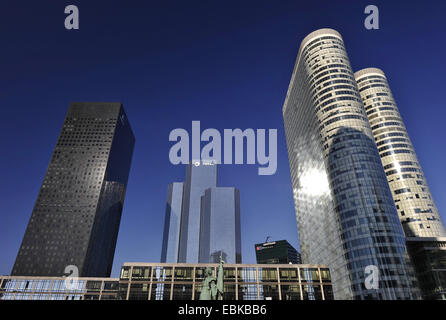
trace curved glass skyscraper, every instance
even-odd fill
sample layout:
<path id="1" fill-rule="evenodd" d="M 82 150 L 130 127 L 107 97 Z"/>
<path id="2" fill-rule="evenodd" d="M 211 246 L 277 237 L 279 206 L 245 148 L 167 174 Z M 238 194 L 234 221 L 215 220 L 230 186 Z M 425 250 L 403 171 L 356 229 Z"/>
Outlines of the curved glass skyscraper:
<path id="1" fill-rule="evenodd" d="M 437 208 L 434 202 L 422 170 L 390 89 L 385 74 L 378 68 L 368 68 L 356 72 L 355 76 L 359 89 L 378 149 L 394 199 L 406 237 L 446 237 L 446 231 L 443 225 Z"/>
<path id="2" fill-rule="evenodd" d="M 332 29 L 321 29 L 310 34 L 302 41 L 283 108 L 284 119 L 297 221 L 303 262 L 328 264 L 331 269 L 335 299 L 409 299 L 418 298 L 418 292 L 406 251 L 404 235 L 381 161 L 341 35 Z M 368 268 L 378 270 L 379 281 L 370 286 Z"/>

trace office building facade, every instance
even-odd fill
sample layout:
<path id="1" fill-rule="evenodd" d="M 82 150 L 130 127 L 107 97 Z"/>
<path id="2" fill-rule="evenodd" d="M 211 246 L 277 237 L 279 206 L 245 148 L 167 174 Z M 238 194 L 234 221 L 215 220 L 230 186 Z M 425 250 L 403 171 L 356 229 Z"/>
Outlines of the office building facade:
<path id="1" fill-rule="evenodd" d="M 226 188 L 220 187 L 206 189 L 202 197 L 201 212 L 200 240 L 199 245 L 199 263 L 218 263 L 221 256 L 224 261 L 230 264 L 241 263 L 241 236 L 240 213 L 240 194 L 238 189 L 229 187 Z"/>
<path id="2" fill-rule="evenodd" d="M 85 278 L 81 277 L 76 279 L 70 280 L 65 277 L 41 277 L 19 276 L 4 276 L 0 278 L 0 300 L 120 300 L 118 295 L 119 291 L 119 278 L 101 278 L 91 277 Z"/>
<path id="3" fill-rule="evenodd" d="M 278 240 L 280 241 L 267 242 L 263 243 L 255 244 L 256 260 L 258 264 L 298 264 L 302 263 L 300 254 L 288 241 L 284 240 Z"/>
<path id="4" fill-rule="evenodd" d="M 409 254 L 413 263 L 423 299 L 430 300 L 446 300 L 446 237 L 406 237 L 406 243 Z"/>
<path id="5" fill-rule="evenodd" d="M 206 161 L 192 161 L 192 163 L 187 165 L 186 174 L 186 179 L 184 183 L 184 187 L 182 211 L 181 227 L 180 236 L 178 262 L 197 263 L 199 258 L 199 243 L 201 216 L 201 197 L 207 188 L 217 187 L 217 165 Z"/>
<path id="6" fill-rule="evenodd" d="M 100 277 L 110 276 L 128 177 L 135 139 L 126 115 L 121 103 L 71 103 L 44 179 L 11 274 L 15 276 L 63 276 L 68 266 L 77 267 L 79 276 Z"/>
<path id="7" fill-rule="evenodd" d="M 333 29 L 321 29 L 310 34 L 302 41 L 283 108 L 283 112 L 294 200 L 303 263 L 324 263 L 330 266 L 335 299 L 414 299 L 420 296 L 406 250 L 404 235 L 375 143 L 372 132 L 341 35 Z M 378 289 L 365 286 L 366 270 L 370 266 L 379 269 L 379 280 Z"/>
<path id="8" fill-rule="evenodd" d="M 220 254 L 226 263 L 241 263 L 240 195 L 238 189 L 227 187 L 217 187 L 217 164 L 211 161 L 194 161 L 186 166 L 186 179 L 184 183 L 175 183 L 169 186 L 164 229 L 161 262 L 204 263 L 219 262 Z"/>
<path id="9" fill-rule="evenodd" d="M 73 280 L 61 277 L 20 277 L 8 276 L 0 277 L 0 300 L 199 300 L 205 270 L 208 266 L 216 275 L 217 264 L 125 263 L 121 269 L 120 278 L 80 278 Z M 333 295 L 329 269 L 324 265 L 268 265 L 224 264 L 224 300 L 333 300 Z"/>
<path id="10" fill-rule="evenodd" d="M 366 68 L 355 73 L 355 77 L 365 108 L 387 178 L 406 237 L 446 237 L 446 231 L 442 222 L 437 208 L 434 202 L 418 159 L 388 84 L 385 74 L 379 68 Z"/>
<path id="11" fill-rule="evenodd" d="M 181 217 L 183 198 L 183 182 L 174 182 L 168 186 L 168 193 L 165 217 L 163 239 L 162 247 L 161 262 L 168 262 L 173 263 L 178 262 L 179 242 L 181 223 Z"/>
<path id="12" fill-rule="evenodd" d="M 386 175 L 406 238 L 406 244 L 416 272 L 423 299 L 446 299 L 446 246 L 445 240 L 446 232 L 439 213 L 429 189 L 423 172 L 391 91 L 384 72 L 376 68 L 366 68 L 355 73 L 355 77 L 365 108 Z"/>

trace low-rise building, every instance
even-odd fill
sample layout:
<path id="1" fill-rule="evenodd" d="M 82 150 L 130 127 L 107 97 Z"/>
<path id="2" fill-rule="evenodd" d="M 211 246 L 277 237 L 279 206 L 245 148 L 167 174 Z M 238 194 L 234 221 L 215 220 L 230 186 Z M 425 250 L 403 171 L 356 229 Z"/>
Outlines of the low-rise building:
<path id="1" fill-rule="evenodd" d="M 0 300 L 199 300 L 205 269 L 210 266 L 216 276 L 218 264 L 157 263 L 125 263 L 121 269 L 120 278 L 91 278 L 0 276 Z M 324 265 L 288 264 L 224 264 L 224 300 L 333 300 L 331 279 L 328 267 Z"/>

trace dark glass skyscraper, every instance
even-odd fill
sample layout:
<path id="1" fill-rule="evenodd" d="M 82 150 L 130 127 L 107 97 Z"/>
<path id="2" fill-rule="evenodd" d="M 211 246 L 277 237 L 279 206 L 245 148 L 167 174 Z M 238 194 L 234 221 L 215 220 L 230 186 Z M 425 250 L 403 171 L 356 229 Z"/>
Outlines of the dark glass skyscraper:
<path id="1" fill-rule="evenodd" d="M 14 275 L 39 276 L 63 276 L 66 266 L 73 265 L 78 268 L 79 276 L 110 276 L 117 237 L 135 140 L 133 133 L 121 103 L 86 103 L 71 103 L 44 179 L 11 274 Z"/>
<path id="2" fill-rule="evenodd" d="M 258 264 L 301 264 L 301 258 L 300 254 L 288 241 L 284 240 L 278 240 L 280 241 L 267 242 L 263 243 L 255 244 L 256 260 Z"/>

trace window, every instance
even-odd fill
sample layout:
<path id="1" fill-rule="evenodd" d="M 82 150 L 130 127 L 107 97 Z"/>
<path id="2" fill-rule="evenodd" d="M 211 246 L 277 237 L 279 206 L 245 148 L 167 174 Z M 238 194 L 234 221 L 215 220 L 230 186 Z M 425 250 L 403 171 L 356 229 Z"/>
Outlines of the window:
<path id="1" fill-rule="evenodd" d="M 297 282 L 299 281 L 298 276 L 298 272 L 297 274 L 298 269 L 296 268 L 292 268 L 294 269 L 279 269 L 280 279 L 281 282 Z"/>
<path id="2" fill-rule="evenodd" d="M 191 281 L 193 280 L 192 275 L 193 268 L 189 267 L 179 267 L 175 268 L 175 281 Z"/>
<path id="3" fill-rule="evenodd" d="M 281 292 L 282 300 L 299 300 L 301 299 L 300 292 L 300 285 L 295 284 L 291 285 L 285 285 L 281 284 Z"/>
<path id="4" fill-rule="evenodd" d="M 174 284 L 173 289 L 173 295 L 172 299 L 175 300 L 191 300 L 192 298 L 192 284 Z"/>

